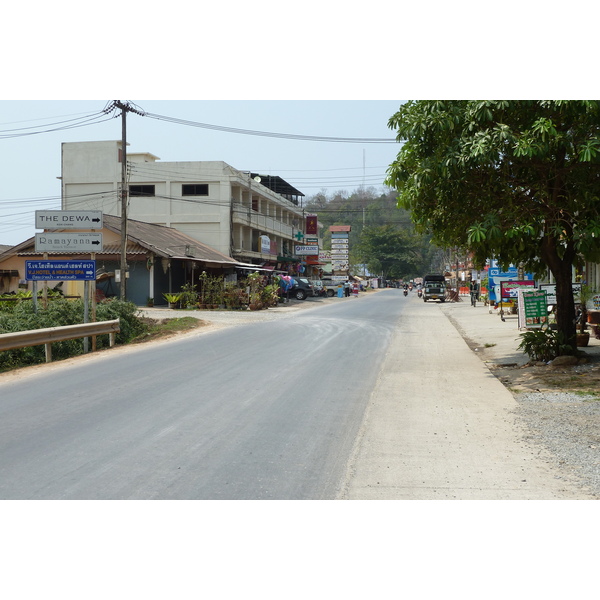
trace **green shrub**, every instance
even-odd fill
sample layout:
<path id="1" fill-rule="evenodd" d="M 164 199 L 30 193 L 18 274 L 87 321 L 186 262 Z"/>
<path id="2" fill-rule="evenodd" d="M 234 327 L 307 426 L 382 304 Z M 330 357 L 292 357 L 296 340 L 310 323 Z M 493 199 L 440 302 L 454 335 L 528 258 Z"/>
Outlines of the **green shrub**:
<path id="1" fill-rule="evenodd" d="M 528 354 L 531 359 L 535 361 L 539 361 L 548 362 L 560 355 L 568 354 L 572 354 L 573 350 L 572 346 L 567 344 L 562 332 L 546 328 L 542 328 L 526 332 L 520 335 L 522 340 L 518 348 Z"/>
<path id="2" fill-rule="evenodd" d="M 36 314 L 32 301 L 21 302 L 14 304 L 12 312 L 5 310 L 0 313 L 0 333 L 6 333 L 83 323 L 84 305 L 83 300 L 69 300 L 62 298 L 50 300 L 46 309 L 39 307 Z M 148 330 L 147 326 L 139 317 L 138 308 L 134 303 L 111 299 L 98 304 L 96 311 L 96 321 L 120 319 L 120 331 L 116 336 L 116 343 L 124 344 Z M 43 345 L 0 352 L 0 370 L 5 370 L 45 362 L 45 349 Z M 83 353 L 83 342 L 81 338 L 52 343 L 52 360 L 58 360 L 78 355 Z M 97 349 L 109 347 L 109 339 L 107 335 L 97 336 Z"/>

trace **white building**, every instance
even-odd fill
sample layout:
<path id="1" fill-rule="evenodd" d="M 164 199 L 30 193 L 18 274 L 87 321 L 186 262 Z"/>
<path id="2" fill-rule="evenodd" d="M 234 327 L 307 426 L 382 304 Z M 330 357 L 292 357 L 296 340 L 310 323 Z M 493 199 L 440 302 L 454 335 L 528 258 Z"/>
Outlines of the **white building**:
<path id="1" fill-rule="evenodd" d="M 305 230 L 305 220 L 300 201 L 303 194 L 278 177 L 238 171 L 223 161 L 181 162 L 160 162 L 158 157 L 150 153 L 128 153 L 127 162 L 129 196 L 127 214 L 128 218 L 172 227 L 238 261 L 256 264 L 294 262 L 294 244 L 299 242 Z M 62 143 L 62 210 L 101 210 L 106 214 L 121 216 L 121 141 Z"/>

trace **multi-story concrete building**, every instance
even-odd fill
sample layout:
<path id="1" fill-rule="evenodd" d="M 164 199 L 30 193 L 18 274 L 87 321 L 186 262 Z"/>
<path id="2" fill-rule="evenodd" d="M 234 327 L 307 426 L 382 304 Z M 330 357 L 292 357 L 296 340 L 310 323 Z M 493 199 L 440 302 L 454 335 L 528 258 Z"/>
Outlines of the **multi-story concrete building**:
<path id="1" fill-rule="evenodd" d="M 178 162 L 160 162 L 158 157 L 150 153 L 127 153 L 128 193 L 127 218 L 172 227 L 228 256 L 244 263 L 281 265 L 297 262 L 294 252 L 294 243 L 299 243 L 305 230 L 305 218 L 301 204 L 303 194 L 279 177 L 239 171 L 222 161 Z M 100 209 L 106 214 L 121 216 L 121 141 L 62 143 L 62 210 L 83 210 Z"/>

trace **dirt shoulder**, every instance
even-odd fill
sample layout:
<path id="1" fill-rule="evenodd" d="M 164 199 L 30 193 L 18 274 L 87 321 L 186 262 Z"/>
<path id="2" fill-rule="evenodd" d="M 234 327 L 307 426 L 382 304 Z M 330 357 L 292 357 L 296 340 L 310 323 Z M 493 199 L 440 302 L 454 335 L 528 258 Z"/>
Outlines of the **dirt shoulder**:
<path id="1" fill-rule="evenodd" d="M 504 316 L 504 322 L 498 314 L 489 312 L 488 307 L 480 306 L 473 308 L 466 301 L 442 306 L 442 310 L 457 329 L 467 344 L 486 364 L 492 373 L 508 388 L 513 392 L 540 391 L 588 393 L 600 396 L 600 340 L 591 337 L 589 347 L 579 349 L 582 355 L 577 364 L 556 366 L 540 363 L 532 364 L 527 354 L 518 349 L 521 340 L 517 317 L 513 315 Z"/>

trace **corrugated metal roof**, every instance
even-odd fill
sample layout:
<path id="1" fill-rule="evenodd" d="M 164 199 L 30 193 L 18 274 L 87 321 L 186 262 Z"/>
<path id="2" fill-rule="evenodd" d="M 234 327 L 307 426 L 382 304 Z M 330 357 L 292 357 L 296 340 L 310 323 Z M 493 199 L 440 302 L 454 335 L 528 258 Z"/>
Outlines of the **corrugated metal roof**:
<path id="1" fill-rule="evenodd" d="M 128 241 L 127 248 L 127 255 L 146 255 L 149 251 L 139 244 Z M 103 246 L 103 251 L 94 253 L 98 256 L 109 255 L 119 255 L 121 251 L 120 244 L 107 244 Z M 29 249 L 17 252 L 17 256 L 40 256 L 42 253 L 35 251 L 33 246 Z M 66 252 L 48 252 L 48 256 L 64 256 Z"/>
<path id="2" fill-rule="evenodd" d="M 231 263 L 233 267 L 237 262 L 232 258 L 208 246 L 173 228 L 155 224 L 132 220 L 128 220 L 127 229 L 128 241 L 136 243 L 161 257 L 174 258 L 188 258 L 206 262 L 225 263 Z M 120 234 L 121 228 L 121 221 L 120 217 L 105 214 L 103 218 L 104 225 L 107 229 Z"/>

